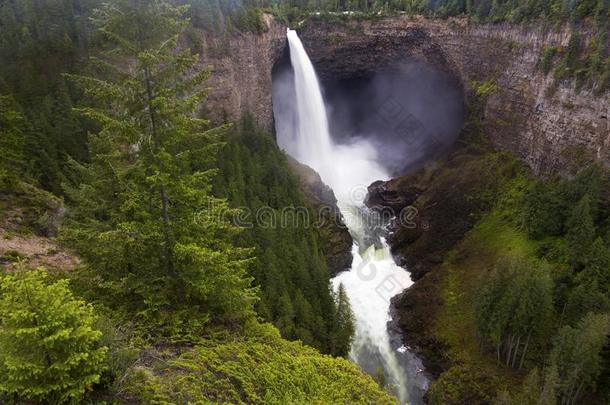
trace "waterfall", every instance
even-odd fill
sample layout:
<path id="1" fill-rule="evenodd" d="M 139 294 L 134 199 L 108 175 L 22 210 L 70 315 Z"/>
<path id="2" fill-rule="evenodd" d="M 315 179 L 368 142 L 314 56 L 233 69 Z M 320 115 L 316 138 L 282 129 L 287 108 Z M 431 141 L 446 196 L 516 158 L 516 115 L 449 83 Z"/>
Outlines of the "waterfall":
<path id="1" fill-rule="evenodd" d="M 404 348 L 393 347 L 387 325 L 390 318 L 390 298 L 410 286 L 412 282 L 408 273 L 395 264 L 386 241 L 374 235 L 371 216 L 364 204 L 368 185 L 376 180 L 387 180 L 390 176 L 378 159 L 374 147 L 364 139 L 358 139 L 346 144 L 336 144 L 331 138 L 323 96 L 314 68 L 296 32 L 289 29 L 287 33 L 291 62 L 294 73 L 294 100 L 288 100 L 292 111 L 292 120 L 288 120 L 276 112 L 277 133 L 279 146 L 300 162 L 308 165 L 319 173 L 323 181 L 333 189 L 347 226 L 354 240 L 352 251 L 354 259 L 350 270 L 340 273 L 331 281 L 335 289 L 343 283 L 355 315 L 356 333 L 349 357 L 368 373 L 374 375 L 383 374 L 387 384 L 402 403 L 421 404 L 421 393 L 427 382 L 422 382 L 421 363 Z"/>

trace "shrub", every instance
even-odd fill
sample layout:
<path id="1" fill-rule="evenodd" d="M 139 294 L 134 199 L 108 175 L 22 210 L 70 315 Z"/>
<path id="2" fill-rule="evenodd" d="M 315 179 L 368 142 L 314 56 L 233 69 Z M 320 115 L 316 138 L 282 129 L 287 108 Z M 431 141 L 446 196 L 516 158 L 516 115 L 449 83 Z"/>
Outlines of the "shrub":
<path id="1" fill-rule="evenodd" d="M 98 345 L 102 333 L 92 328 L 94 318 L 92 306 L 74 298 L 65 280 L 49 283 L 47 273 L 42 269 L 31 271 L 20 269 L 17 273 L 0 278 L 0 393 L 19 401 L 23 400 L 52 403 L 77 402 L 91 385 L 98 382 L 107 348 Z"/>
<path id="2" fill-rule="evenodd" d="M 494 397 L 500 386 L 498 379 L 491 374 L 480 369 L 465 365 L 458 365 L 451 368 L 440 376 L 440 378 L 434 382 L 429 391 L 429 403 L 434 405 L 471 404 L 490 403 Z"/>
<path id="3" fill-rule="evenodd" d="M 557 53 L 558 48 L 553 46 L 551 47 L 545 47 L 543 53 L 540 63 L 540 67 L 544 73 L 545 75 L 549 73 L 552 68 L 553 59 L 554 59 Z"/>
<path id="4" fill-rule="evenodd" d="M 146 403 L 222 403 L 275 404 L 337 404 L 341 403 L 364 404 L 394 404 L 396 400 L 381 389 L 373 379 L 361 372 L 357 366 L 344 359 L 321 354 L 317 351 L 298 342 L 291 342 L 281 339 L 277 329 L 268 324 L 254 326 L 256 331 L 249 330 L 247 338 L 235 336 L 232 341 L 208 341 L 187 350 L 175 358 L 171 350 L 166 359 L 161 352 L 144 357 L 158 360 L 142 362 L 131 369 L 121 390 L 125 395 L 137 397 Z"/>

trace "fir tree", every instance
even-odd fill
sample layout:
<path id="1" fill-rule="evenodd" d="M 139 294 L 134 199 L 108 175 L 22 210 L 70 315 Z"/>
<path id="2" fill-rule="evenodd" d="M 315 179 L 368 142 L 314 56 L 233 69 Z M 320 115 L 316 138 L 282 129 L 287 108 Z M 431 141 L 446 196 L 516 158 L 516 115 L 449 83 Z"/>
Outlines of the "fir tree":
<path id="1" fill-rule="evenodd" d="M 598 282 L 594 279 L 586 279 L 570 291 L 565 307 L 562 319 L 566 324 L 575 325 L 582 317 L 588 313 L 599 313 L 610 312 L 610 297 L 600 289 Z"/>
<path id="2" fill-rule="evenodd" d="M 597 378 L 601 372 L 602 362 L 600 354 L 607 342 L 610 331 L 610 314 L 594 314 L 590 313 L 574 328 L 567 326 L 563 327 L 555 339 L 551 359 L 552 366 L 557 368 L 559 380 L 559 393 L 562 404 L 574 404 L 584 390 L 595 385 Z"/>
<path id="3" fill-rule="evenodd" d="M 16 109 L 14 102 L 8 97 L 0 96 L 0 157 L 0 185 L 4 182 L 17 178 L 23 172 L 25 164 L 24 150 L 25 142 L 23 127 L 23 117 Z"/>
<path id="4" fill-rule="evenodd" d="M 573 208 L 566 224 L 567 228 L 567 232 L 566 236 L 572 265 L 580 267 L 585 266 L 589 260 L 589 253 L 592 245 L 595 239 L 595 226 L 591 212 L 591 201 L 589 195 L 585 194 Z"/>
<path id="5" fill-rule="evenodd" d="M 522 368 L 528 351 L 531 347 L 531 340 L 543 333 L 547 321 L 552 313 L 552 282 L 545 268 L 536 268 L 534 264 L 519 259 L 509 258 L 503 260 L 485 282 L 476 309 L 476 321 L 479 334 L 484 340 L 494 345 L 498 362 L 502 359 L 507 366 Z"/>
<path id="6" fill-rule="evenodd" d="M 333 350 L 333 354 L 339 356 L 347 356 L 351 347 L 355 332 L 355 320 L 345 288 L 342 283 L 340 284 L 337 291 L 335 300 L 336 304 L 335 321 L 335 335 Z"/>
<path id="7" fill-rule="evenodd" d="M 602 238 L 598 237 L 590 248 L 587 266 L 586 266 L 585 270 L 578 276 L 582 279 L 594 281 L 601 287 L 601 291 L 608 293 L 610 292 L 610 248 L 607 247 Z"/>
<path id="8" fill-rule="evenodd" d="M 548 235 L 559 235 L 562 229 L 563 219 L 561 213 L 559 199 L 541 182 L 536 182 L 534 186 L 530 188 L 525 196 L 523 206 L 523 225 L 526 231 L 531 238 L 538 239 Z"/>
<path id="9" fill-rule="evenodd" d="M 221 196 L 227 197 L 233 207 L 243 207 L 248 215 L 240 216 L 238 221 L 246 228 L 243 233 L 237 235 L 236 243 L 241 246 L 255 246 L 257 258 L 251 270 L 256 283 L 261 289 L 261 298 L 256 307 L 258 314 L 264 319 L 276 325 L 284 337 L 290 339 L 299 339 L 325 353 L 335 353 L 333 347 L 337 334 L 342 333 L 335 325 L 336 303 L 332 295 L 326 261 L 320 249 L 320 233 L 313 224 L 316 214 L 308 208 L 308 202 L 300 192 L 299 183 L 288 164 L 286 157 L 278 148 L 271 135 L 256 128 L 251 117 L 247 114 L 228 138 L 219 158 L 220 174 L 214 179 L 214 192 Z M 265 226 L 269 218 L 273 218 L 274 226 Z M 342 354 L 349 349 L 341 349 Z"/>
<path id="10" fill-rule="evenodd" d="M 107 348 L 99 345 L 101 333 L 93 328 L 94 316 L 92 306 L 74 298 L 67 285 L 67 279 L 50 284 L 47 273 L 43 270 L 29 271 L 23 269 L 13 275 L 6 275 L 0 279 L 0 392 L 20 401 L 37 401 L 43 403 L 77 402 L 91 386 L 99 381 Z"/>
<path id="11" fill-rule="evenodd" d="M 114 46 L 93 62 L 100 72 L 99 78 L 71 76 L 99 106 L 80 109 L 83 114 L 99 123 L 101 130 L 91 138 L 91 164 L 77 167 L 84 179 L 78 188 L 67 190 L 76 207 L 64 237 L 102 277 L 117 301 L 160 328 L 152 333 L 178 334 L 183 337 L 199 333 L 210 318 L 216 321 L 238 321 L 251 315 L 255 295 L 246 274 L 251 250 L 235 248 L 229 240 L 237 230 L 225 220 L 226 202 L 212 196 L 211 182 L 216 172 L 213 168 L 220 140 L 227 130 L 223 127 L 211 128 L 207 120 L 195 117 L 205 93 L 201 87 L 210 72 L 196 70 L 197 55 L 178 47 L 178 37 L 187 23 L 183 17 L 186 7 L 174 7 L 162 1 L 125 0 L 107 4 L 95 14 L 94 20 L 100 31 Z"/>

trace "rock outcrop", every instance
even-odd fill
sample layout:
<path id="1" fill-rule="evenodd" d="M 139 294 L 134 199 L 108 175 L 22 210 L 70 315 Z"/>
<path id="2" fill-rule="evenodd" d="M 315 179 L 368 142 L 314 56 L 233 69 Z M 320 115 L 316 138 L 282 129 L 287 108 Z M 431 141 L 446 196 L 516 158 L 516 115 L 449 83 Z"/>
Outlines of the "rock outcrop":
<path id="1" fill-rule="evenodd" d="M 273 19 L 270 15 L 264 15 L 267 31 L 261 34 L 251 33 L 238 33 L 220 36 L 208 34 L 203 35 L 202 48 L 200 55 L 202 67 L 210 67 L 213 71 L 207 83 L 212 90 L 209 94 L 206 102 L 205 115 L 216 122 L 236 122 L 246 113 L 252 114 L 258 126 L 268 131 L 273 131 L 272 88 L 272 79 L 271 74 L 273 66 L 283 51 L 286 44 L 286 27 Z"/>
<path id="2" fill-rule="evenodd" d="M 413 204 L 424 190 L 415 185 L 408 183 L 403 185 L 402 178 L 386 181 L 377 181 L 371 184 L 368 188 L 368 193 L 364 203 L 370 208 L 376 210 L 389 209 L 396 216 L 405 208 Z"/>
<path id="3" fill-rule="evenodd" d="M 352 261 L 352 239 L 344 222 L 343 217 L 337 206 L 337 201 L 333 192 L 321 179 L 318 173 L 309 167 L 289 158 L 290 167 L 299 177 L 301 184 L 301 189 L 317 216 L 313 222 L 314 226 L 318 227 L 322 239 L 321 248 L 326 258 L 331 277 L 342 271 L 350 269 Z"/>

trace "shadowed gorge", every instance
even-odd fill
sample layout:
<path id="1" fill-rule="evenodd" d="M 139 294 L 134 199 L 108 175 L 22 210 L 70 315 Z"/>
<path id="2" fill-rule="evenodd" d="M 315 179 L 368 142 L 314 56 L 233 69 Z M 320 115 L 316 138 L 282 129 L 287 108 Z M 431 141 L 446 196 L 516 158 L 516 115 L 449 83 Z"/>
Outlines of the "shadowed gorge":
<path id="1" fill-rule="evenodd" d="M 464 114 L 464 98 L 460 82 L 452 75 L 442 71 L 432 64 L 415 59 L 405 59 L 394 67 L 387 67 L 358 76 L 358 72 L 343 73 L 334 78 L 329 72 L 321 82 L 324 100 L 327 108 L 330 131 L 334 141 L 340 144 L 347 144 L 365 138 L 373 147 L 386 168 L 391 174 L 398 174 L 414 168 L 426 160 L 440 155 L 455 142 L 462 126 Z M 294 93 L 293 84 L 293 72 L 289 64 L 288 52 L 285 51 L 273 69 L 274 85 L 274 104 L 276 111 L 276 124 L 278 114 L 286 115 L 285 121 L 296 121 L 289 111 L 280 111 Z"/>

